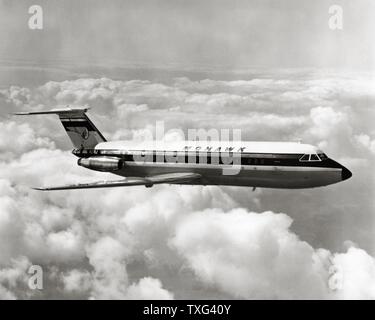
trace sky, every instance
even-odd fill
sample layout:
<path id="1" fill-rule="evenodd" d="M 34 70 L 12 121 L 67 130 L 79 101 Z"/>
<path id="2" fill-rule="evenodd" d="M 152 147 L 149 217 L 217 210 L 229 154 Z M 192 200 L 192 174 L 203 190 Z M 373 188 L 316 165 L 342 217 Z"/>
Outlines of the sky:
<path id="1" fill-rule="evenodd" d="M 328 1 L 247 1 L 113 1 L 105 5 L 96 1 L 39 1 L 44 10 L 44 29 L 31 31 L 27 28 L 28 8 L 34 1 L 0 1 L 0 299 L 41 299 L 45 298 L 116 299 L 375 299 L 375 257 L 374 178 L 372 166 L 375 154 L 374 107 L 375 98 L 373 19 L 374 5 L 369 1 L 335 1 L 343 6 L 344 30 L 334 31 L 328 28 Z M 56 117 L 14 118 L 11 113 L 67 106 L 91 106 L 90 117 L 108 140 L 141 139 L 145 132 L 153 132 L 157 121 L 163 121 L 170 138 L 179 139 L 174 130 L 222 128 L 241 129 L 242 140 L 301 141 L 319 146 L 325 153 L 350 169 L 354 177 L 344 182 L 323 188 L 299 190 L 252 189 L 237 187 L 159 185 L 149 189 L 139 187 L 41 193 L 29 187 L 99 180 L 113 177 L 77 166 L 68 137 Z M 31 290 L 28 286 L 28 267 L 39 264 L 44 270 L 43 290 Z"/>
<path id="2" fill-rule="evenodd" d="M 289 0 L 283 2 L 272 0 L 237 0 L 233 1 L 217 0 L 196 1 L 184 0 L 171 1 L 167 0 L 143 1 L 111 0 L 104 7 L 102 1 L 94 0 L 73 1 L 41 0 L 37 3 L 43 8 L 44 30 L 35 31 L 28 28 L 28 9 L 35 1 L 13 1 L 1 0 L 0 5 L 0 35 L 2 42 L 0 49 L 0 58 L 44 61 L 72 61 L 105 64 L 112 62 L 124 64 L 140 63 L 155 66 L 176 65 L 184 67 L 218 67 L 236 69 L 245 67 L 293 67 L 360 68 L 367 70 L 374 67 L 375 41 L 373 33 L 375 23 L 373 17 L 375 5 L 371 0 L 348 1 L 339 0 L 334 2 L 325 0 L 311 1 Z M 343 30 L 332 31 L 328 26 L 329 7 L 334 4 L 343 6 Z"/>

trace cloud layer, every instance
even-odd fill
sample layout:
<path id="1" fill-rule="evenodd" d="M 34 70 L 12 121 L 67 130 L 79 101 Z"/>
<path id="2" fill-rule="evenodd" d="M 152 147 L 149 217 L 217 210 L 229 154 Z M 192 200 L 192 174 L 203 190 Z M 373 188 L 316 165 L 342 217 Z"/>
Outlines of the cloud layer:
<path id="1" fill-rule="evenodd" d="M 280 72 L 272 78 L 265 76 L 249 80 L 231 81 L 204 79 L 197 81 L 179 77 L 165 83 L 139 80 L 122 81 L 105 78 L 88 78 L 48 83 L 35 88 L 13 86 L 0 90 L 0 98 L 3 106 L 0 121 L 0 298 L 116 298 L 120 299 L 227 298 L 324 298 L 375 298 L 375 250 L 371 233 L 374 229 L 373 211 L 374 177 L 370 174 L 375 134 L 371 119 L 375 112 L 369 107 L 375 100 L 373 81 L 366 75 L 315 73 L 296 74 Z M 142 187 L 48 193 L 40 193 L 30 190 L 29 186 L 49 185 L 103 179 L 107 175 L 92 172 L 76 166 L 76 160 L 69 152 L 70 144 L 61 126 L 55 117 L 10 118 L 6 112 L 58 107 L 66 104 L 93 107 L 92 118 L 108 139 L 139 138 L 146 132 L 153 132 L 156 121 L 164 120 L 166 130 L 196 128 L 240 128 L 245 140 L 302 140 L 319 146 L 337 160 L 350 167 L 355 176 L 347 182 L 321 190 L 297 191 L 260 190 L 252 193 L 246 188 L 234 188 L 178 186 L 158 186 L 148 190 Z M 40 264 L 44 271 L 44 290 L 36 291 L 27 288 L 28 269 L 31 264 Z"/>

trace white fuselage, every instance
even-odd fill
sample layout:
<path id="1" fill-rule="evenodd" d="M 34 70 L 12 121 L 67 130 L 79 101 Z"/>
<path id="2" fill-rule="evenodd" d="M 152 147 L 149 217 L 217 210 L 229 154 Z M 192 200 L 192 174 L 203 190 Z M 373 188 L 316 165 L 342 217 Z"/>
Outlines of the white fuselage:
<path id="1" fill-rule="evenodd" d="M 134 176 L 144 177 L 168 173 L 198 173 L 203 178 L 190 184 L 245 186 L 271 188 L 309 188 L 329 185 L 348 179 L 351 175 L 350 171 L 325 155 L 322 151 L 311 145 L 291 142 L 256 142 L 174 141 L 170 142 L 156 141 L 137 143 L 133 141 L 100 142 L 93 150 L 84 150 L 85 154 L 74 151 L 77 156 L 84 157 L 96 157 L 121 158 L 124 166 L 112 173 L 125 177 Z"/>

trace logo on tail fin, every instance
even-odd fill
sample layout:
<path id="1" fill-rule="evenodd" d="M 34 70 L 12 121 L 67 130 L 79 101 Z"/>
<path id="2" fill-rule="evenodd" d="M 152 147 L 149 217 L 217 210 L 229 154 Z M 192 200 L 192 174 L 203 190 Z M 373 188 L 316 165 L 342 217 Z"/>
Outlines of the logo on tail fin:
<path id="1" fill-rule="evenodd" d="M 53 114 L 57 114 L 71 141 L 75 148 L 83 148 L 92 149 L 99 143 L 107 141 L 104 137 L 91 121 L 86 114 L 88 108 L 80 109 L 64 108 L 66 109 L 55 109 L 47 111 L 21 112 L 15 113 L 18 115 L 30 115 Z"/>
<path id="2" fill-rule="evenodd" d="M 87 140 L 89 137 L 89 130 L 85 127 L 82 132 L 81 135 L 84 140 Z"/>

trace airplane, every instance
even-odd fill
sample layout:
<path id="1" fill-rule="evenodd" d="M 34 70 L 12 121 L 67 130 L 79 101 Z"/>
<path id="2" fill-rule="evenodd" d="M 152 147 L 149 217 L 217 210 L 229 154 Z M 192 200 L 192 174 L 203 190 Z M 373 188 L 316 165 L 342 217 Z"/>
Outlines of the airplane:
<path id="1" fill-rule="evenodd" d="M 78 157 L 78 165 L 91 170 L 111 173 L 123 177 L 119 180 L 101 181 L 66 185 L 34 188 L 41 191 L 132 186 L 140 186 L 151 187 L 157 184 L 245 186 L 254 188 L 274 188 L 295 189 L 321 187 L 340 182 L 348 179 L 353 175 L 347 168 L 330 158 L 322 151 L 313 145 L 296 142 L 263 142 L 193 141 L 173 141 L 160 143 L 156 141 L 148 142 L 122 141 L 107 141 L 86 114 L 89 108 L 64 108 L 46 111 L 18 112 L 14 115 L 43 115 L 54 114 L 58 116 L 74 147 L 72 153 Z M 231 159 L 236 161 L 227 161 Z"/>

